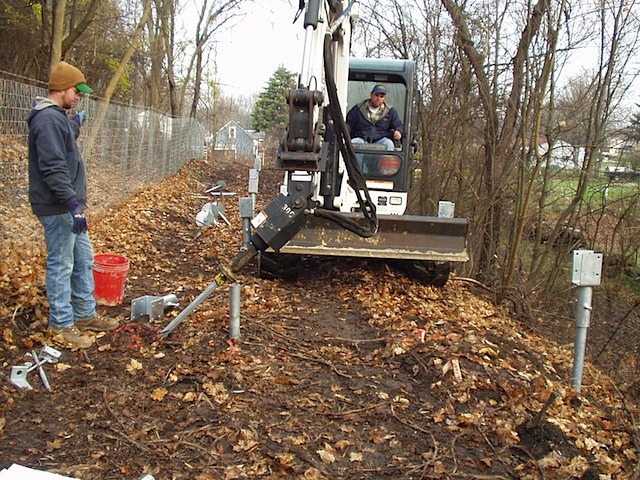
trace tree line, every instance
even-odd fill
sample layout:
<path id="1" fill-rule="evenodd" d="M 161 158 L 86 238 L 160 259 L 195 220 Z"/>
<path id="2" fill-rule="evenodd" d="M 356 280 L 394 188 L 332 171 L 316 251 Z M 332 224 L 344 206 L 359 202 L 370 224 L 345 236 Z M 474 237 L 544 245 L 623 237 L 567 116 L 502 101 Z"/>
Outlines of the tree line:
<path id="1" fill-rule="evenodd" d="M 206 0 L 198 3 L 189 31 L 181 30 L 178 21 L 191 4 L 180 0 L 70 0 L 25 2 L 21 0 L 0 0 L 0 27 L 3 33 L 0 37 L 0 68 L 14 75 L 46 82 L 50 70 L 59 60 L 66 60 L 90 74 L 90 85 L 99 93 L 104 107 L 112 100 L 144 106 L 171 117 L 186 116 L 197 117 L 205 123 L 217 124 L 223 121 L 218 118 L 243 109 L 245 102 L 223 97 L 214 75 L 216 67 L 216 34 L 242 19 L 245 0 Z M 101 118 L 92 120 L 99 123 Z"/>
<path id="2" fill-rule="evenodd" d="M 413 199 L 419 213 L 433 213 L 440 198 L 456 202 L 457 214 L 471 218 L 471 263 L 464 269 L 496 287 L 501 300 L 513 295 L 551 294 L 569 282 L 563 275 L 570 264 L 570 251 L 577 247 L 595 249 L 637 266 L 638 249 L 632 240 L 638 225 L 637 189 L 622 190 L 607 201 L 602 201 L 609 186 L 601 181 L 603 161 L 637 163 L 637 145 L 629 131 L 633 131 L 633 84 L 637 75 L 637 51 L 640 30 L 637 2 L 623 0 L 575 2 L 560 0 L 463 2 L 455 0 L 397 2 L 390 0 L 378 0 L 363 6 L 360 34 L 365 56 L 393 56 L 417 61 L 417 115 L 420 144 L 419 161 L 422 173 Z M 553 145 L 569 144 L 575 154 L 573 169 L 560 168 L 552 162 Z M 617 158 L 604 157 L 613 141 L 625 144 Z M 558 187 L 568 183 L 572 195 L 558 194 Z"/>

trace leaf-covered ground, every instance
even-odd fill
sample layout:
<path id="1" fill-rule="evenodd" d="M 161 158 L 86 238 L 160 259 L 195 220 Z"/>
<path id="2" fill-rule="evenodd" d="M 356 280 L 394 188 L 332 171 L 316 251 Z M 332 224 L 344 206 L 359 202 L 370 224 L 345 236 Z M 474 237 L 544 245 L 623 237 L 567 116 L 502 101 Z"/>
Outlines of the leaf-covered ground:
<path id="1" fill-rule="evenodd" d="M 124 303 L 99 310 L 120 320 L 120 329 L 96 337 L 96 345 L 85 351 L 65 351 L 58 364 L 44 366 L 53 390 L 45 391 L 35 371 L 28 375 L 34 390 L 19 390 L 8 382 L 11 366 L 30 360 L 25 354 L 47 342 L 43 275 L 44 259 L 39 227 L 24 206 L 14 208 L 6 202 L 0 215 L 3 239 L 0 275 L 3 380 L 0 389 L 0 469 L 15 463 L 83 479 L 136 479 L 149 472 L 157 479 L 251 479 L 255 478 L 348 479 L 422 478 L 625 479 L 638 477 L 637 406 L 628 403 L 605 375 L 587 364 L 580 396 L 571 389 L 572 350 L 524 330 L 503 311 L 490 303 L 475 283 L 453 277 L 443 289 L 425 285 L 380 262 L 349 259 L 304 258 L 304 271 L 296 280 L 260 279 L 252 263 L 241 274 L 241 339 L 229 340 L 229 286 L 220 287 L 164 340 L 157 333 L 212 282 L 220 264 L 234 257 L 243 242 L 236 197 L 247 196 L 248 168 L 247 164 L 195 161 L 176 175 L 138 194 L 130 202 L 89 217 L 95 253 L 121 253 L 131 260 Z M 167 309 L 161 319 L 130 321 L 130 300 L 146 295 L 163 296 L 175 293 L 181 306 Z M 222 200 L 230 223 L 198 228 L 193 220 L 205 202 Z M 280 174 L 266 170 L 261 175 L 259 205 L 273 197 Z M 220 179 L 238 196 L 208 197 L 203 193 Z"/>

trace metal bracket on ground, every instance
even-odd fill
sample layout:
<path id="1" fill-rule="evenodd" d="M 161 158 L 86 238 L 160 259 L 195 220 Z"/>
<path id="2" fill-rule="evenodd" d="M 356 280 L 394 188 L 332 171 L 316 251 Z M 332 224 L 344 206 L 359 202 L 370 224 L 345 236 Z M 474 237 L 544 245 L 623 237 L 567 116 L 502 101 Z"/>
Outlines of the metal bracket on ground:
<path id="1" fill-rule="evenodd" d="M 31 391 L 33 388 L 27 379 L 28 373 L 37 368 L 43 384 L 47 390 L 51 390 L 50 385 L 43 368 L 42 365 L 46 363 L 56 363 L 61 355 L 61 352 L 51 347 L 44 345 L 40 353 L 39 357 L 34 349 L 28 354 L 34 359 L 35 363 L 27 362 L 23 365 L 15 366 L 12 367 L 10 378 L 11 383 L 20 388 L 25 388 Z"/>
<path id="2" fill-rule="evenodd" d="M 153 321 L 162 318 L 165 309 L 170 306 L 175 307 L 179 306 L 177 297 L 173 293 L 162 297 L 149 295 L 137 298 L 132 300 L 131 309 L 131 320 L 133 321 L 143 316 L 148 315 L 149 317 L 149 321 Z"/>
<path id="3" fill-rule="evenodd" d="M 225 206 L 217 202 L 211 202 L 205 204 L 200 212 L 196 215 L 196 224 L 200 227 L 208 226 L 213 225 L 218 225 L 217 218 L 218 217 L 222 218 L 229 226 L 230 222 L 225 215 Z"/>
<path id="4" fill-rule="evenodd" d="M 24 364 L 26 365 L 13 366 L 11 371 L 10 378 L 11 383 L 20 388 L 25 388 L 31 391 L 33 388 L 27 380 L 27 376 L 30 370 L 31 364 Z"/>

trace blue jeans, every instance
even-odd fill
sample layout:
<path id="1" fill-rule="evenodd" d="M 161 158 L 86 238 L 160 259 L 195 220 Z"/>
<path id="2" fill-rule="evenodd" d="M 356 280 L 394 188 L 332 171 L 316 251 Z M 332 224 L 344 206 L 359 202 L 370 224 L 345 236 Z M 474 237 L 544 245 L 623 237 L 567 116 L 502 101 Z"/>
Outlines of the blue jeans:
<path id="1" fill-rule="evenodd" d="M 393 151 L 394 149 L 394 144 L 392 140 L 386 137 L 383 137 L 371 143 L 384 145 L 388 151 Z M 366 143 L 364 139 L 359 137 L 358 137 L 350 139 L 352 140 L 352 144 L 364 144 Z"/>
<path id="2" fill-rule="evenodd" d="M 73 221 L 70 213 L 38 217 L 45 230 L 45 241 L 47 250 L 46 271 L 46 293 L 49 306 L 49 326 L 53 328 L 68 328 L 73 325 L 75 319 L 88 319 L 96 316 L 96 304 L 94 296 L 93 261 L 93 249 L 87 232 L 75 235 L 72 231 Z"/>

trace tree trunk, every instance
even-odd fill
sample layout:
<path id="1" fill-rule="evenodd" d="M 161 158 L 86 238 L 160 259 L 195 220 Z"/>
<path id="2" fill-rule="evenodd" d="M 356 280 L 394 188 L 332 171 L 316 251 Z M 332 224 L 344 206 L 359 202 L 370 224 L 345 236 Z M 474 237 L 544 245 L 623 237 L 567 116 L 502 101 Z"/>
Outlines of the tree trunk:
<path id="1" fill-rule="evenodd" d="M 52 32 L 50 48 L 50 72 L 62 59 L 62 44 L 64 32 L 64 20 L 66 8 L 66 0 L 54 0 L 54 4 L 52 22 Z"/>
<path id="2" fill-rule="evenodd" d="M 107 112 L 107 108 L 114 93 L 119 80 L 124 72 L 127 65 L 134 53 L 138 45 L 150 14 L 151 0 L 144 0 L 143 8 L 143 12 L 130 43 L 129 47 L 122 58 L 118 67 L 111 78 L 107 87 L 100 101 L 97 117 L 94 121 L 94 127 L 91 131 L 92 133 L 88 140 L 87 152 L 91 152 Z"/>

